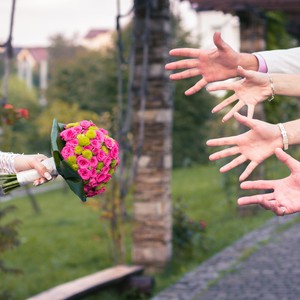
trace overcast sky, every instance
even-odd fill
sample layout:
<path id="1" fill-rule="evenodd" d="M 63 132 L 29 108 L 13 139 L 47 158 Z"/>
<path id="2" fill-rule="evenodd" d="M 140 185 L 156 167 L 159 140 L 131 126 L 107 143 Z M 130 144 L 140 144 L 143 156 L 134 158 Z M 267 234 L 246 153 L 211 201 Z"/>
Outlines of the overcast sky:
<path id="1" fill-rule="evenodd" d="M 48 46 L 49 36 L 61 33 L 70 38 L 77 34 L 80 37 L 84 36 L 91 28 L 108 29 L 115 29 L 117 10 L 117 0 L 16 0 L 15 20 L 13 34 L 13 46 Z M 8 38 L 12 0 L 0 0 L 0 42 L 4 42 Z M 120 6 L 121 14 L 125 14 L 132 8 L 133 0 L 120 0 Z M 184 15 L 187 16 L 189 8 L 187 8 L 188 1 L 178 4 L 185 10 Z M 191 21 L 190 15 L 187 20 Z"/>

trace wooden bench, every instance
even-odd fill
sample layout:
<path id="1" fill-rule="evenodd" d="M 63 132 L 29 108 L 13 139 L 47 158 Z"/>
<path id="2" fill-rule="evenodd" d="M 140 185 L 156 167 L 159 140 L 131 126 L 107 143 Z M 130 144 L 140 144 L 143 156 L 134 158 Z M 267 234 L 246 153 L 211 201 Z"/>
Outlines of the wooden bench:
<path id="1" fill-rule="evenodd" d="M 60 300 L 75 299 L 96 291 L 100 288 L 107 286 L 111 284 L 115 284 L 125 280 L 134 275 L 138 275 L 142 273 L 144 269 L 142 266 L 136 266 L 118 265 L 95 273 L 60 285 L 40 293 L 27 299 L 28 300 Z"/>

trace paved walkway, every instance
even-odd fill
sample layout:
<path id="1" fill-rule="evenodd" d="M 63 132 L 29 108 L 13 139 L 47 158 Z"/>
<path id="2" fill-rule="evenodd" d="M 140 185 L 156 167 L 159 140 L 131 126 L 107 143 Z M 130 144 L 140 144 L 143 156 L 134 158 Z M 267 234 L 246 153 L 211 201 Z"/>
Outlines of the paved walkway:
<path id="1" fill-rule="evenodd" d="M 231 246 L 230 246 L 203 263 L 194 270 L 187 274 L 180 280 L 169 288 L 157 295 L 151 300 L 296 300 L 300 299 L 300 223 L 296 222 L 292 222 L 297 215 L 293 215 L 282 217 L 276 217 L 267 222 L 264 227 L 248 234 Z"/>

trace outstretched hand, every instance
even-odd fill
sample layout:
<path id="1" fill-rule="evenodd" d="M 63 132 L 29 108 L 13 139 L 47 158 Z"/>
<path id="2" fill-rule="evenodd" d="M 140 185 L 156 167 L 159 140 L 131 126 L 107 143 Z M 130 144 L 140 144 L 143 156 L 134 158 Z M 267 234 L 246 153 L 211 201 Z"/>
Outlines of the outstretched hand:
<path id="1" fill-rule="evenodd" d="M 178 80 L 197 76 L 201 74 L 202 78 L 197 83 L 185 92 L 186 95 L 191 95 L 197 92 L 209 83 L 212 82 L 223 80 L 237 76 L 237 70 L 239 54 L 226 43 L 222 40 L 220 32 L 215 32 L 213 39 L 217 49 L 206 50 L 187 48 L 179 48 L 170 50 L 170 55 L 175 56 L 181 56 L 189 57 L 191 58 L 182 60 L 175 62 L 169 63 L 164 67 L 168 70 L 187 69 L 187 70 L 170 75 L 170 79 L 174 80 Z"/>
<path id="2" fill-rule="evenodd" d="M 247 190 L 251 189 L 264 190 L 274 190 L 270 193 L 258 194 L 257 195 L 242 197 L 238 199 L 238 204 L 241 206 L 253 204 L 259 204 L 264 208 L 273 211 L 277 215 L 282 216 L 285 214 L 291 214 L 300 211 L 300 162 L 296 160 L 286 153 L 281 149 L 276 149 L 275 153 L 278 159 L 286 165 L 290 169 L 291 173 L 288 177 L 275 180 L 265 180 L 249 181 L 241 183 L 241 188 Z"/>
<path id="3" fill-rule="evenodd" d="M 226 149 L 216 152 L 208 157 L 212 161 L 238 154 L 240 155 L 221 168 L 220 172 L 224 173 L 232 169 L 249 160 L 251 161 L 240 176 L 239 180 L 242 181 L 246 179 L 253 171 L 257 166 L 274 153 L 276 148 L 282 147 L 282 140 L 280 130 L 277 125 L 271 124 L 258 120 L 248 118 L 237 113 L 233 115 L 239 123 L 250 128 L 250 130 L 239 135 L 221 138 L 213 139 L 207 141 L 207 146 L 232 146 Z"/>
<path id="4" fill-rule="evenodd" d="M 244 78 L 234 82 L 227 82 L 217 83 L 207 87 L 207 91 L 230 90 L 234 91 L 233 95 L 227 98 L 219 104 L 213 108 L 212 113 L 218 112 L 232 103 L 238 100 L 234 107 L 223 117 L 222 121 L 224 122 L 231 118 L 235 112 L 238 112 L 242 107 L 246 105 L 248 109 L 247 115 L 250 119 L 253 117 L 255 106 L 259 103 L 267 99 L 272 94 L 272 90 L 270 85 L 269 78 L 267 74 L 249 70 L 245 70 L 240 65 L 237 70 L 238 75 Z"/>

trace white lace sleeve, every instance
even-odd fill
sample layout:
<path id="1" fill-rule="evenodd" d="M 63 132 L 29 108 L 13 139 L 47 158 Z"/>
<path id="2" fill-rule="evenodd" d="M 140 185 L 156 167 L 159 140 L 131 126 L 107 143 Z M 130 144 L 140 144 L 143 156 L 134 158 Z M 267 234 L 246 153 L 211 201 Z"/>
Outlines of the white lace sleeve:
<path id="1" fill-rule="evenodd" d="M 1 152 L 0 150 L 0 174 L 15 174 L 17 173 L 14 165 L 14 160 L 16 156 L 21 155 L 19 154 L 18 154 L 10 152 Z"/>

